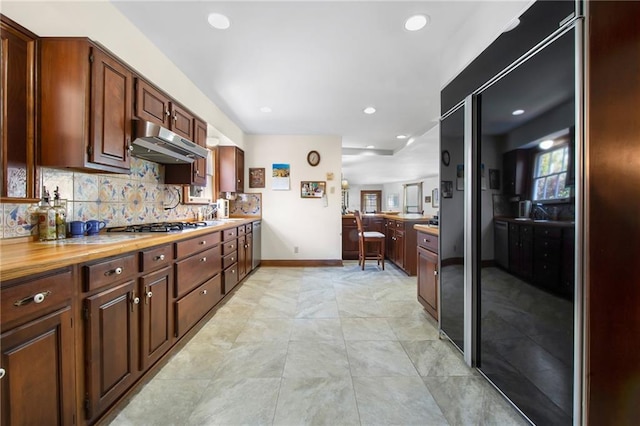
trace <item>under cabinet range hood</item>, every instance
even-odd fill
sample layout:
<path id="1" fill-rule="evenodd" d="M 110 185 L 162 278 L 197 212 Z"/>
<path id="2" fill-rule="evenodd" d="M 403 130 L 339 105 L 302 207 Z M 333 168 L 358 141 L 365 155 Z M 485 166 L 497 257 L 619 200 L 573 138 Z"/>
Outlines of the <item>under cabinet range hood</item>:
<path id="1" fill-rule="evenodd" d="M 162 164 L 189 164 L 200 158 L 207 158 L 208 150 L 194 143 L 163 127 L 151 122 L 142 120 L 134 120 L 135 138 L 132 145 L 132 155 L 146 160 Z"/>

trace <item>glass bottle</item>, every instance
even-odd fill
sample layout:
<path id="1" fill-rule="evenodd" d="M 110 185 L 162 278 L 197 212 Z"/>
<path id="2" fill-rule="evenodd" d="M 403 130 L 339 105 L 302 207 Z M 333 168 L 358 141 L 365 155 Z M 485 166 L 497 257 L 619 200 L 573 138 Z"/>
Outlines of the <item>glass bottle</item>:
<path id="1" fill-rule="evenodd" d="M 66 227 L 67 229 L 66 220 L 66 205 L 63 205 L 60 199 L 59 187 L 56 187 L 54 194 L 54 205 L 55 215 L 56 233 L 57 239 L 66 239 Z"/>
<path id="2" fill-rule="evenodd" d="M 56 212 L 51 206 L 49 200 L 50 194 L 43 185 L 42 197 L 38 211 L 38 216 L 39 238 L 42 241 L 57 240 L 56 225 Z"/>

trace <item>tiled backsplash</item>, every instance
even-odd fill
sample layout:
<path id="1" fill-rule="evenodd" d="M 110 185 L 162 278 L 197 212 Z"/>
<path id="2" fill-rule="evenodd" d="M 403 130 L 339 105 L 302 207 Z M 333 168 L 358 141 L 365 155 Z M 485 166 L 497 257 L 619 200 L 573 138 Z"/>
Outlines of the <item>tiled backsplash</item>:
<path id="1" fill-rule="evenodd" d="M 174 221 L 194 218 L 200 205 L 178 205 L 173 209 L 165 210 L 165 207 L 172 207 L 178 203 L 178 192 L 183 191 L 180 186 L 164 184 L 164 166 L 132 157 L 130 174 L 91 174 L 55 169 L 41 168 L 42 184 L 47 187 L 52 197 L 54 188 L 59 187 L 61 199 L 67 199 L 67 221 L 98 219 L 107 222 L 107 227 L 111 227 L 155 221 Z M 37 234 L 37 222 L 32 214 L 37 205 L 4 203 L 0 205 L 0 226 L 2 230 L 2 238 L 20 237 Z"/>

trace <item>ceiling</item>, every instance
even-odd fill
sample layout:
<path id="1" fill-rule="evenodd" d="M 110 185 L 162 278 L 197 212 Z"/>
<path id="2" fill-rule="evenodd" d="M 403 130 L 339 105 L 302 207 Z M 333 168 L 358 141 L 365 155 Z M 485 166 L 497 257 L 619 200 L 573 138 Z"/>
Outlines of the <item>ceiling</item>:
<path id="1" fill-rule="evenodd" d="M 438 118 L 440 114 L 439 90 L 453 75 L 446 75 L 443 58 L 452 55 L 445 49 L 458 48 L 461 55 L 477 54 L 451 44 L 466 26 L 474 27 L 474 17 L 504 7 L 505 2 L 433 1 L 409 2 L 396 1 L 318 2 L 304 1 L 258 2 L 178 1 L 129 1 L 111 0 L 113 4 L 162 51 L 228 116 L 247 134 L 287 134 L 340 135 L 343 141 L 343 175 L 353 184 L 379 184 L 414 180 L 438 174 Z M 417 13 L 429 15 L 430 22 L 423 30 L 411 32 L 404 29 L 404 20 Z M 226 30 L 213 29 L 206 20 L 211 12 L 222 13 L 230 19 L 232 25 Z M 496 36 L 510 22 L 503 19 L 482 23 L 482 28 Z M 378 111 L 371 115 L 363 114 L 363 108 L 374 106 Z M 396 135 L 404 135 L 415 140 L 410 146 Z M 261 112 L 262 107 L 272 108 L 270 113 Z"/>

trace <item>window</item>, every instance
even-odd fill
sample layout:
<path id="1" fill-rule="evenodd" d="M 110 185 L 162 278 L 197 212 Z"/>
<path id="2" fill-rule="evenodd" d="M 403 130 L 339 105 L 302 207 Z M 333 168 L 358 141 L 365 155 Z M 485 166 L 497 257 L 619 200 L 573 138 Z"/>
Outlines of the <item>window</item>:
<path id="1" fill-rule="evenodd" d="M 404 213 L 415 213 L 422 214 L 423 209 L 422 206 L 422 182 L 417 183 L 404 184 Z"/>
<path id="2" fill-rule="evenodd" d="M 380 211 L 381 207 L 382 191 L 378 190 L 361 190 L 361 211 L 365 213 L 375 213 Z"/>
<path id="3" fill-rule="evenodd" d="M 569 198 L 570 194 L 570 188 L 566 186 L 567 173 L 569 164 L 569 150 L 567 144 L 555 149 L 538 153 L 535 159 L 535 166 L 533 178 L 533 200 L 541 201 L 546 200 L 555 200 Z"/>

